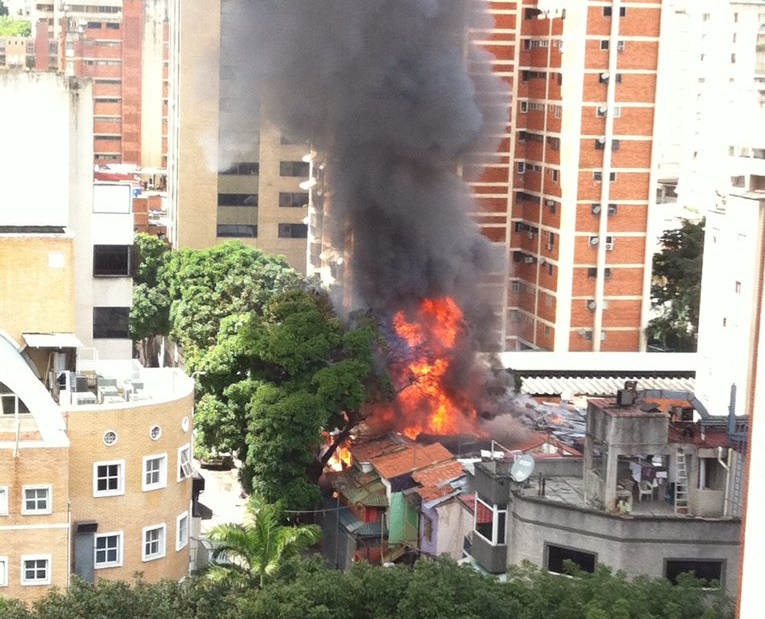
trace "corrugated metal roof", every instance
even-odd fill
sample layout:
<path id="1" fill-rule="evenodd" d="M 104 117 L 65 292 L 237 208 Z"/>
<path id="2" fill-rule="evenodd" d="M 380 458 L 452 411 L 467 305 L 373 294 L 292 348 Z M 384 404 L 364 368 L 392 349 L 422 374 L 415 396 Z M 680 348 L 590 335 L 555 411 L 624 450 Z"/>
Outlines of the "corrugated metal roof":
<path id="1" fill-rule="evenodd" d="M 695 379 L 679 377 L 638 377 L 627 375 L 606 377 L 594 375 L 590 376 L 522 376 L 521 394 L 540 396 L 545 395 L 559 395 L 566 392 L 574 396 L 580 395 L 589 396 L 614 396 L 618 390 L 624 388 L 624 383 L 629 380 L 636 381 L 638 390 L 650 389 L 695 392 Z"/>
<path id="2" fill-rule="evenodd" d="M 380 536 L 382 532 L 382 522 L 364 522 L 360 520 L 347 508 L 342 508 L 339 512 L 339 519 L 341 524 L 348 532 L 363 536 Z"/>

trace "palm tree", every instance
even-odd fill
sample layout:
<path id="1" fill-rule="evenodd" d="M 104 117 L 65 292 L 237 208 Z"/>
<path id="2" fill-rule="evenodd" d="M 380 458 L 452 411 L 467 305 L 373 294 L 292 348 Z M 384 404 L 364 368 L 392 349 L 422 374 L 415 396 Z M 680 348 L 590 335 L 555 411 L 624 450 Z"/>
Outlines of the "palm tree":
<path id="1" fill-rule="evenodd" d="M 213 554 L 214 565 L 208 570 L 208 577 L 217 579 L 232 578 L 243 583 L 261 587 L 275 575 L 285 560 L 295 555 L 302 549 L 317 543 L 321 537 L 321 528 L 317 525 L 286 526 L 281 523 L 282 503 L 257 505 L 251 499 L 248 505 L 249 519 L 242 524 L 234 523 L 221 524 L 213 528 L 208 536 L 217 546 Z"/>

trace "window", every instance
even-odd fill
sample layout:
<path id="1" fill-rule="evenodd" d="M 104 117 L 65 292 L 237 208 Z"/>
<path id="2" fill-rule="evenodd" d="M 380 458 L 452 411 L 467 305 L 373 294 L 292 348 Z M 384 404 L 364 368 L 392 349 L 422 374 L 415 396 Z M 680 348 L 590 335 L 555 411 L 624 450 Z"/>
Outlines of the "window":
<path id="1" fill-rule="evenodd" d="M 93 496 L 97 497 L 102 496 L 111 496 L 124 494 L 124 460 L 119 461 L 105 462 L 96 462 L 93 466 Z"/>
<path id="2" fill-rule="evenodd" d="M 0 382 L 0 412 L 4 415 L 12 415 L 29 414 L 28 408 L 20 398 L 7 387 L 4 383 Z"/>
<path id="3" fill-rule="evenodd" d="M 603 8 L 603 16 L 606 17 L 611 17 L 612 15 L 612 7 L 608 6 L 604 7 Z M 626 16 L 626 7 L 623 7 L 623 6 L 619 8 L 619 16 L 622 17 Z"/>
<path id="4" fill-rule="evenodd" d="M 21 562 L 21 585 L 48 585 L 51 581 L 50 567 L 51 559 L 50 555 L 22 555 Z"/>
<path id="5" fill-rule="evenodd" d="M 190 445 L 185 445 L 178 450 L 178 461 L 179 465 L 178 472 L 178 481 L 181 481 L 191 476 L 193 472 L 191 461 Z"/>
<path id="6" fill-rule="evenodd" d="M 611 143 L 612 149 L 612 151 L 618 151 L 620 148 L 620 140 L 616 139 L 613 139 Z"/>
<path id="7" fill-rule="evenodd" d="M 8 515 L 8 486 L 0 486 L 0 515 Z"/>
<path id="8" fill-rule="evenodd" d="M 218 193 L 218 206 L 225 206 L 258 207 L 258 194 L 242 193 L 240 194 Z"/>
<path id="9" fill-rule="evenodd" d="M 528 109 L 528 102 L 526 101 L 520 101 L 519 103 L 519 107 L 520 113 L 527 113 Z"/>
<path id="10" fill-rule="evenodd" d="M 432 542 L 433 532 L 433 520 L 427 516 L 423 516 L 424 521 L 423 526 L 423 535 L 424 539 L 428 542 Z"/>
<path id="11" fill-rule="evenodd" d="M 177 519 L 176 550 L 180 550 L 188 544 L 189 534 L 189 517 L 188 512 L 183 512 Z"/>
<path id="12" fill-rule="evenodd" d="M 119 30 L 120 28 L 120 23 L 118 22 L 107 22 L 106 24 L 106 28 L 108 29 Z"/>
<path id="13" fill-rule="evenodd" d="M 559 170 L 555 169 L 551 169 L 551 177 L 552 181 L 557 183 L 559 179 Z"/>
<path id="14" fill-rule="evenodd" d="M 524 11 L 524 20 L 528 20 L 536 18 L 543 13 L 539 8 L 526 8 Z"/>
<path id="15" fill-rule="evenodd" d="M 517 165 L 517 170 L 518 174 L 524 174 L 526 166 L 525 162 L 518 162 Z"/>
<path id="16" fill-rule="evenodd" d="M 99 569 L 120 566 L 122 565 L 122 550 L 123 546 L 122 539 L 122 533 L 117 533 L 99 534 L 95 535 L 94 554 L 94 565 L 95 569 Z"/>
<path id="17" fill-rule="evenodd" d="M 717 458 L 698 458 L 699 465 L 698 478 L 698 488 L 704 490 L 711 490 L 722 491 L 725 489 L 726 471 Z"/>
<path id="18" fill-rule="evenodd" d="M 594 172 L 593 173 L 593 180 L 596 182 L 602 182 L 602 172 L 598 171 Z"/>
<path id="19" fill-rule="evenodd" d="M 7 556 L 0 556 L 0 587 L 8 586 L 8 560 Z"/>
<path id="20" fill-rule="evenodd" d="M 123 277 L 131 275 L 131 262 L 130 258 L 131 250 L 131 245 L 95 245 L 93 248 L 93 274 L 95 277 L 102 276 L 121 276 Z"/>
<path id="21" fill-rule="evenodd" d="M 24 486 L 22 491 L 23 495 L 22 514 L 48 514 L 52 513 L 52 498 L 51 500 L 52 489 L 49 484 L 44 486 Z"/>
<path id="22" fill-rule="evenodd" d="M 165 542 L 166 524 L 155 526 L 143 528 L 143 539 L 142 560 L 147 561 L 154 560 L 165 556 Z"/>
<path id="23" fill-rule="evenodd" d="M 567 561 L 574 563 L 576 567 L 585 572 L 593 573 L 595 569 L 596 559 L 596 555 L 593 553 L 550 544 L 546 544 L 545 552 L 546 554 L 546 568 L 551 572 L 561 574 L 570 573 L 564 564 Z"/>
<path id="24" fill-rule="evenodd" d="M 221 175 L 259 175 L 259 162 L 236 162 L 220 172 Z"/>
<path id="25" fill-rule="evenodd" d="M 560 147 L 560 138 L 558 137 L 548 136 L 548 143 L 553 151 L 559 151 Z"/>
<path id="26" fill-rule="evenodd" d="M 166 487 L 167 483 L 167 458 L 166 454 L 147 456 L 143 458 L 143 470 L 142 489 L 145 491 Z"/>
<path id="27" fill-rule="evenodd" d="M 708 582 L 715 581 L 722 584 L 723 576 L 723 560 L 717 560 L 677 559 L 667 559 L 665 562 L 665 577 L 670 580 L 673 584 L 677 584 L 677 579 L 680 574 L 692 572 L 697 578 L 702 579 Z"/>
<path id="28" fill-rule="evenodd" d="M 604 39 L 600 41 L 600 49 L 604 51 L 609 49 L 609 41 L 610 40 Z"/>
<path id="29" fill-rule="evenodd" d="M 308 177 L 309 173 L 309 163 L 301 161 L 280 161 L 280 176 L 285 177 Z"/>
<path id="30" fill-rule="evenodd" d="M 308 193 L 297 193 L 279 192 L 279 207 L 303 207 L 308 205 Z"/>
<path id="31" fill-rule="evenodd" d="M 307 225 L 305 224 L 278 223 L 278 238 L 307 238 Z"/>
<path id="32" fill-rule="evenodd" d="M 216 233 L 218 237 L 250 238 L 257 238 L 258 234 L 258 229 L 257 225 L 229 224 L 217 225 Z"/>
<path id="33" fill-rule="evenodd" d="M 129 324 L 129 307 L 93 307 L 93 339 L 130 339 Z"/>
<path id="34" fill-rule="evenodd" d="M 474 530 L 492 544 L 506 544 L 506 532 L 507 510 L 505 505 L 489 505 L 477 497 L 475 498 L 475 521 Z"/>
<path id="35" fill-rule="evenodd" d="M 741 283 L 740 281 L 736 281 L 735 284 L 735 290 L 736 294 L 740 294 L 741 292 Z"/>

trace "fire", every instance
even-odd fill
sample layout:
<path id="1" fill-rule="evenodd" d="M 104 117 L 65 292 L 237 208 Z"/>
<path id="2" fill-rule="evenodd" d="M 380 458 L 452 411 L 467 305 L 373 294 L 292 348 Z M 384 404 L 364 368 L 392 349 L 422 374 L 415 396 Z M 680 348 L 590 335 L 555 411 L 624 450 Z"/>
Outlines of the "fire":
<path id="1" fill-rule="evenodd" d="M 462 312 L 453 299 L 447 297 L 436 299 L 424 299 L 417 310 L 408 314 L 402 311 L 393 316 L 394 331 L 404 344 L 402 358 L 391 368 L 398 395 L 392 409 L 374 411 L 373 418 L 397 429 L 410 438 L 415 438 L 421 433 L 442 435 L 473 432 L 476 411 L 467 397 L 463 397 L 449 388 L 449 374 L 460 338 L 466 337 L 466 326 Z"/>
<path id="2" fill-rule="evenodd" d="M 341 471 L 351 466 L 352 462 L 350 447 L 351 445 L 350 440 L 349 440 L 339 445 L 328 461 L 326 466 L 328 470 Z M 333 444 L 333 437 L 328 433 L 324 433 L 327 449 Z"/>

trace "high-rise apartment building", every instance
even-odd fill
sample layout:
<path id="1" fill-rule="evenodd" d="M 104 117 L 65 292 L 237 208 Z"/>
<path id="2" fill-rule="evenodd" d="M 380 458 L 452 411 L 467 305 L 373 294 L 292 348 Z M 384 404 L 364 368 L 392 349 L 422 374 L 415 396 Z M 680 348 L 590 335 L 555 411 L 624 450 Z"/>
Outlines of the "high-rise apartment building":
<path id="1" fill-rule="evenodd" d="M 167 160 L 168 42 L 170 31 L 167 12 L 167 0 L 89 0 L 87 4 L 68 2 L 34 3 L 28 15 L 33 25 L 35 68 L 40 71 L 57 71 L 71 76 L 92 78 L 95 108 L 94 121 L 94 159 L 96 163 L 111 164 L 116 163 L 131 164 L 147 168 L 166 169 Z"/>
<path id="2" fill-rule="evenodd" d="M 478 212 L 474 214 L 485 235 L 506 248 L 505 294 L 502 305 L 504 349 L 591 350 L 641 350 L 644 346 L 642 329 L 647 319 L 652 244 L 647 243 L 646 232 L 654 198 L 653 134 L 662 3 L 616 2 L 489 2 L 495 24 L 490 32 L 472 32 L 472 38 L 495 54 L 494 69 L 511 85 L 513 96 L 508 133 L 474 188 Z"/>
<path id="3" fill-rule="evenodd" d="M 294 268 L 304 272 L 306 261 L 307 213 L 309 164 L 304 158 L 309 152 L 307 143 L 295 143 L 258 113 L 259 107 L 250 92 L 241 88 L 238 74 L 246 65 L 247 59 L 239 57 L 241 13 L 247 6 L 239 0 L 215 0 L 202 4 L 176 1 L 172 6 L 172 18 L 177 27 L 172 45 L 178 71 L 171 80 L 179 95 L 172 114 L 177 127 L 170 140 L 173 161 L 169 168 L 171 200 L 177 210 L 174 214 L 176 224 L 172 242 L 177 247 L 203 248 L 235 238 L 271 254 L 283 255 Z"/>

